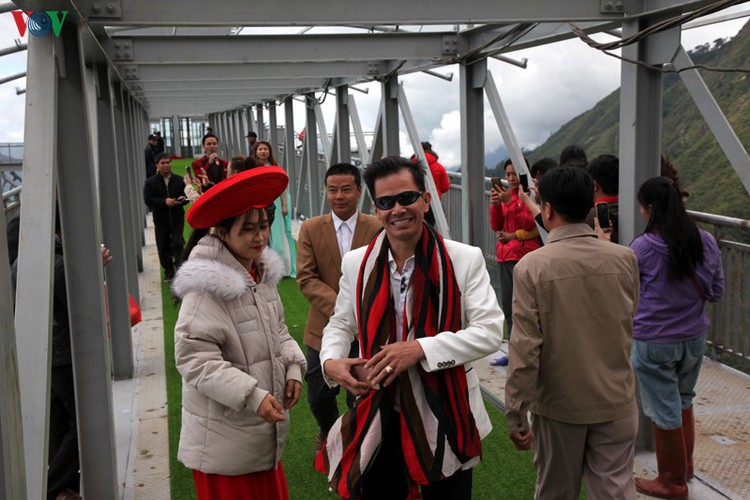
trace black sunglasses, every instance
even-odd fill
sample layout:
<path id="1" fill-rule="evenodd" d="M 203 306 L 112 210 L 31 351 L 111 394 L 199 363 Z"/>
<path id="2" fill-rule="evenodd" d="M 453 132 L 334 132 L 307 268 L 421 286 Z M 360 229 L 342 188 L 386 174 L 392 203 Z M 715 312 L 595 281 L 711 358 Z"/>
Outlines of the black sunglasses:
<path id="1" fill-rule="evenodd" d="M 402 206 L 407 206 L 414 203 L 423 195 L 423 191 L 404 191 L 396 195 L 388 196 L 382 196 L 375 199 L 374 203 L 377 208 L 381 210 L 391 210 L 397 201 Z"/>

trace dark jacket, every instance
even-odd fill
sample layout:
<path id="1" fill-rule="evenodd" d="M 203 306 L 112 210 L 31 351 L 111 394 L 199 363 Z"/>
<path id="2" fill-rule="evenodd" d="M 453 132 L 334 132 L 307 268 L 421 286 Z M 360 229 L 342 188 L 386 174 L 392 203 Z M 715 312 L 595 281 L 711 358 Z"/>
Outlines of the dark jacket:
<path id="1" fill-rule="evenodd" d="M 155 158 L 158 153 L 150 144 L 147 144 L 144 150 L 145 163 L 146 171 L 146 177 L 148 178 L 156 174 L 157 171 Z"/>
<path id="2" fill-rule="evenodd" d="M 216 162 L 208 166 L 208 156 L 204 155 L 204 156 L 192 162 L 191 165 L 195 178 L 198 179 L 200 174 L 205 172 L 211 182 L 215 184 L 227 178 L 227 174 L 228 162 L 218 157 Z"/>
<path id="3" fill-rule="evenodd" d="M 168 186 L 166 185 L 162 176 L 158 174 L 147 179 L 144 184 L 144 201 L 153 213 L 154 224 L 162 226 L 171 227 L 175 224 L 184 224 L 184 210 L 182 205 L 177 205 L 170 207 L 166 205 L 166 198 L 173 198 L 175 199 L 186 196 L 184 191 L 185 185 L 182 177 L 174 174 L 170 176 Z"/>
<path id="4" fill-rule="evenodd" d="M 56 236 L 54 254 L 54 278 L 53 311 L 52 350 L 51 367 L 58 367 L 72 364 L 71 347 L 68 312 L 62 241 L 59 236 Z M 17 287 L 17 271 L 18 261 L 16 260 L 11 269 L 11 277 L 14 294 Z"/>

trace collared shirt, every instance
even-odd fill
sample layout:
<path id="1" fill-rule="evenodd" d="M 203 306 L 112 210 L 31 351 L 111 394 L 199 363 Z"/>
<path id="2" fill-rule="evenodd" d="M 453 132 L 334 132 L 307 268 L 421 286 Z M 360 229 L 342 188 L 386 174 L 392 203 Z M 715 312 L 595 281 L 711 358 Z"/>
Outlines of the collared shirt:
<path id="1" fill-rule="evenodd" d="M 169 183 L 171 178 L 171 174 L 165 177 L 163 175 L 162 178 L 164 182 L 167 187 L 169 186 Z"/>
<path id="2" fill-rule="evenodd" d="M 390 250 L 389 249 L 388 260 L 390 272 L 390 282 L 396 317 L 396 337 L 397 341 L 404 341 L 403 334 L 404 309 L 406 304 L 407 290 L 409 282 L 415 266 L 415 258 L 413 255 L 406 260 L 400 274 L 397 270 L 397 264 Z"/>
<path id="3" fill-rule="evenodd" d="M 351 248 L 354 233 L 356 226 L 356 222 L 359 212 L 357 210 L 348 220 L 343 220 L 334 213 L 331 213 L 337 238 L 338 244 L 342 258 Z"/>

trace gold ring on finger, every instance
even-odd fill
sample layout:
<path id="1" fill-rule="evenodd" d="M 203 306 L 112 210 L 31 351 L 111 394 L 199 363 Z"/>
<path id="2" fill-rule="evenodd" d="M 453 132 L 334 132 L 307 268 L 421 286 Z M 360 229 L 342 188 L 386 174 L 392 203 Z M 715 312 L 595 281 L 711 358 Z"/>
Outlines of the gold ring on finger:
<path id="1" fill-rule="evenodd" d="M 389 375 L 394 372 L 394 368 L 389 365 L 388 364 L 385 368 L 386 373 Z"/>

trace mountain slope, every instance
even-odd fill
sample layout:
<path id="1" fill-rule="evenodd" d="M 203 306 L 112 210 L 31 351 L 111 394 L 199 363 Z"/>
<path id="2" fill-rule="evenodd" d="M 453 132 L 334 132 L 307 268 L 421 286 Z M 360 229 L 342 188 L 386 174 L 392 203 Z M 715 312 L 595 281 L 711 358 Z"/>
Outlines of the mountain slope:
<path id="1" fill-rule="evenodd" d="M 750 219 L 750 198 L 699 112 L 678 75 L 669 73 L 664 77 L 662 149 L 678 169 L 683 188 L 689 192 L 688 209 Z M 535 160 L 545 156 L 557 157 L 562 148 L 569 144 L 578 144 L 586 150 L 589 159 L 604 153 L 617 153 L 619 145 L 619 89 L 603 99 L 592 108 L 564 125 L 543 144 L 529 155 L 530 159 Z M 702 76 L 745 148 L 750 150 L 750 73 L 723 73 L 701 70 Z M 721 68 L 750 68 L 750 22 L 730 41 L 717 40 L 712 46 L 705 45 L 690 53 L 694 63 Z"/>

